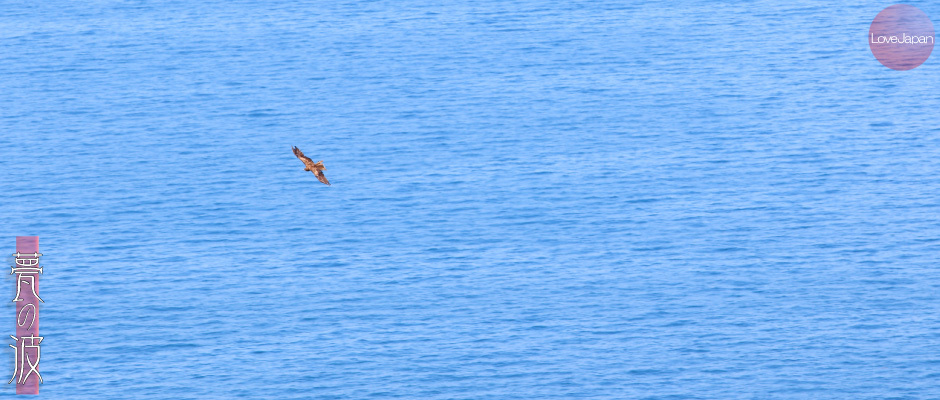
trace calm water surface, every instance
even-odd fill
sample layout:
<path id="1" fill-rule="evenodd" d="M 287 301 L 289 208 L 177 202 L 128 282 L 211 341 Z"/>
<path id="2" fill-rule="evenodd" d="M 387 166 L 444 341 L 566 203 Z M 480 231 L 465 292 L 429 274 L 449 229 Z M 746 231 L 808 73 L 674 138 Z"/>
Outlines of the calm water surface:
<path id="1" fill-rule="evenodd" d="M 11 253 L 15 235 L 38 235 L 45 257 L 41 396 L 51 399 L 609 399 L 940 398 L 940 103 L 937 55 L 915 70 L 900 73 L 881 66 L 869 52 L 866 35 L 873 16 L 891 3 L 750 2 L 734 5 L 682 0 L 669 5 L 599 1 L 558 2 L 520 1 L 210 2 L 177 1 L 3 2 L 0 12 L 0 246 Z M 290 153 L 291 144 L 325 164 L 332 188 L 318 183 Z M 937 22 L 940 4 L 914 2 Z"/>

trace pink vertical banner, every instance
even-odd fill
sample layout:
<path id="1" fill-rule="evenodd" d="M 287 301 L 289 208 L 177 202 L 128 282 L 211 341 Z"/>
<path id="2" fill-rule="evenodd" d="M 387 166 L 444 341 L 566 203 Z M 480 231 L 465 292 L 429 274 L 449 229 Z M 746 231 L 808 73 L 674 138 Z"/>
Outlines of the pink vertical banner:
<path id="1" fill-rule="evenodd" d="M 16 295 L 13 301 L 16 305 L 16 335 L 11 337 L 16 344 L 8 345 L 14 349 L 14 367 L 13 376 L 8 383 L 16 382 L 16 394 L 38 394 L 38 386 L 43 381 L 38 369 L 40 357 L 40 344 L 42 340 L 38 332 L 38 316 L 39 306 L 43 301 L 38 294 L 38 281 L 43 269 L 39 264 L 39 258 L 43 255 L 39 252 L 37 236 L 16 236 L 16 251 L 14 255 L 15 265 L 11 267 L 11 274 L 15 276 L 16 282 Z"/>

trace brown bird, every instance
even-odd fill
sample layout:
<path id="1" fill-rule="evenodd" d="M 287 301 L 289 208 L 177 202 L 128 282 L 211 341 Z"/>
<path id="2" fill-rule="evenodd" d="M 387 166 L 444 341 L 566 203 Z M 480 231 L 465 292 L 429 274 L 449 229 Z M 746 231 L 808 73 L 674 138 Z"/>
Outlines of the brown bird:
<path id="1" fill-rule="evenodd" d="M 305 167 L 304 171 L 311 171 L 317 178 L 321 182 L 329 186 L 331 186 L 329 182 L 322 171 L 326 170 L 325 166 L 323 165 L 322 160 L 316 163 L 315 163 L 309 158 L 305 156 L 299 148 L 292 146 L 293 154 L 298 158 L 304 163 Z"/>

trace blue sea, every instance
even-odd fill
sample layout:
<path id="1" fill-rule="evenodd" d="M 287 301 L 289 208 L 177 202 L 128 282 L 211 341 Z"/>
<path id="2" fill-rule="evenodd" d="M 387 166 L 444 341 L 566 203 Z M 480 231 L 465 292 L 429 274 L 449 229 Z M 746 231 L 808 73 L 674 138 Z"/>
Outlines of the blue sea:
<path id="1" fill-rule="evenodd" d="M 45 271 L 40 281 L 42 350 L 40 399 L 939 399 L 940 388 L 940 51 L 917 69 L 901 72 L 883 67 L 870 52 L 867 37 L 872 18 L 892 3 L 789 1 L 711 2 L 533 1 L 95 1 L 0 1 L 0 251 L 13 253 L 16 235 L 38 235 Z M 330 187 L 320 183 L 291 152 L 292 144 L 326 166 Z M 6 275 L 6 329 L 14 334 L 14 278 Z M 940 26 L 940 3 L 915 1 L 918 6 Z M 13 350 L 3 345 L 0 374 L 12 375 Z"/>

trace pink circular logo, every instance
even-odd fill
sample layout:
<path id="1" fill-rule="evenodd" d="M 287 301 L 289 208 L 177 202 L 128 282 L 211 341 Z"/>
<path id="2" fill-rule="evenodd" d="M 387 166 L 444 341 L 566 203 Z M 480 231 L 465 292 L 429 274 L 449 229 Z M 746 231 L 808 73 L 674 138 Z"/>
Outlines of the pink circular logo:
<path id="1" fill-rule="evenodd" d="M 925 62 L 933 50 L 935 39 L 934 26 L 925 13 L 916 7 L 902 4 L 898 4 L 886 8 L 879 13 L 870 25 L 869 36 L 870 49 L 875 57 L 880 63 L 889 68 L 902 71 L 916 68 Z"/>

